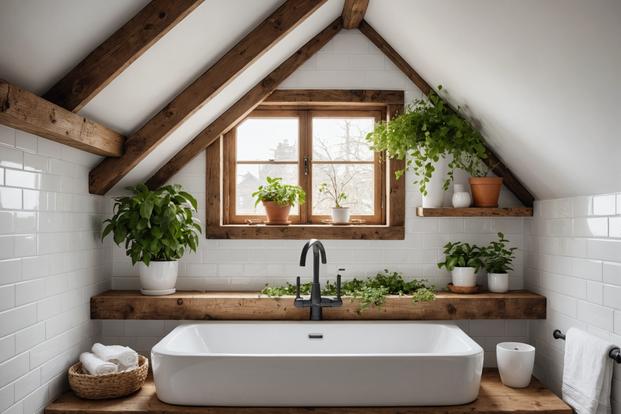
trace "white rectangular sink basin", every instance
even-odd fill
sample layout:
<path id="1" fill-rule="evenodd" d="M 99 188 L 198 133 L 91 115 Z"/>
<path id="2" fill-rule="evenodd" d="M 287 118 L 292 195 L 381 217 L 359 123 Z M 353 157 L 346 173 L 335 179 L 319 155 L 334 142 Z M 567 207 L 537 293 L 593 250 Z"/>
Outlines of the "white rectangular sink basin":
<path id="1" fill-rule="evenodd" d="M 151 353 L 157 397 L 169 404 L 208 406 L 377 406 L 455 405 L 469 403 L 478 397 L 483 364 L 483 349 L 455 325 L 416 322 L 211 322 L 180 325 L 153 347 Z"/>

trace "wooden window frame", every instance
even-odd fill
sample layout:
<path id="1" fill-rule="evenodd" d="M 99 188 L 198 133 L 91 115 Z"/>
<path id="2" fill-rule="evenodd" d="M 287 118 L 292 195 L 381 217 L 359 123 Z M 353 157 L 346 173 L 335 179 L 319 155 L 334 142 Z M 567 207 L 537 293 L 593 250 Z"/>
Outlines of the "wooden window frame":
<path id="1" fill-rule="evenodd" d="M 230 179 L 230 164 L 235 162 L 235 151 L 231 150 L 231 135 L 227 137 L 222 136 L 207 148 L 206 153 L 207 162 L 206 199 L 206 237 L 216 239 L 306 239 L 311 238 L 334 239 L 362 239 L 393 240 L 404 239 L 405 201 L 405 179 L 396 180 L 394 172 L 404 167 L 404 161 L 388 159 L 381 163 L 381 181 L 375 190 L 384 193 L 384 208 L 379 209 L 381 224 L 368 223 L 337 226 L 316 223 L 283 225 L 244 224 L 238 221 L 245 216 L 238 216 L 235 223 L 230 222 L 228 203 L 229 188 L 233 185 Z M 403 91 L 295 90 L 277 90 L 263 102 L 257 113 L 272 114 L 285 112 L 294 113 L 301 110 L 317 113 L 333 113 L 364 109 L 380 111 L 385 119 L 390 119 L 403 110 Z M 306 209 L 302 209 L 303 214 L 300 218 L 304 223 L 307 219 L 304 213 Z M 306 148 L 299 147 L 299 155 L 306 153 Z M 226 134 L 234 134 L 234 124 Z M 311 202 L 312 194 L 308 194 L 307 202 Z M 302 167 L 299 171 L 301 179 L 304 174 Z M 312 171 L 303 179 L 310 179 Z M 324 216 L 314 216 L 316 221 Z M 311 121 L 307 119 L 305 123 L 307 127 Z M 376 195 L 375 201 L 383 199 Z M 226 187 L 227 195 L 223 195 Z"/>

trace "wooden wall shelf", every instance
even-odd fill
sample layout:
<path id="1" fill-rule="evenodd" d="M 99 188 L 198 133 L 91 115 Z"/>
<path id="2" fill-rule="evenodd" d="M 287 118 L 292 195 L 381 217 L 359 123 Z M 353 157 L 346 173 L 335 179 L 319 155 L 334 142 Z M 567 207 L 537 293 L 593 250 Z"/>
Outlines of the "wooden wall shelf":
<path id="1" fill-rule="evenodd" d="M 451 208 L 447 207 L 439 208 L 429 208 L 417 207 L 417 216 L 422 217 L 496 217 L 528 217 L 533 216 L 533 209 L 529 207 L 495 208 L 477 208 L 473 207 L 469 208 Z"/>
<path id="2" fill-rule="evenodd" d="M 151 413 L 166 414 L 179 414 L 183 413 L 196 414 L 325 414 L 333 413 L 340 414 L 391 414 L 397 412 L 403 414 L 431 414 L 435 413 L 454 414 L 467 414 L 538 413 L 571 414 L 572 409 L 534 378 L 526 389 L 514 389 L 502 385 L 496 369 L 485 369 L 482 375 L 479 398 L 470 404 L 444 407 L 364 407 L 319 407 L 315 408 L 281 407 L 193 407 L 170 405 L 158 400 L 152 378 L 148 378 L 141 390 L 125 398 L 97 401 L 80 399 L 71 392 L 67 392 L 47 407 L 45 414 L 81 414 L 122 413 L 145 414 Z"/>
<path id="3" fill-rule="evenodd" d="M 310 310 L 293 307 L 293 297 L 272 298 L 252 292 L 180 292 L 166 296 L 145 296 L 136 291 L 108 291 L 91 298 L 91 319 L 193 320 L 308 320 Z M 373 307 L 359 313 L 359 302 L 345 297 L 343 306 L 338 308 L 325 308 L 323 315 L 325 320 L 452 320 L 475 319 L 546 319 L 546 297 L 526 291 L 512 291 L 504 294 L 484 293 L 470 295 L 445 292 L 439 292 L 433 302 L 413 303 L 409 296 L 389 296 L 380 308 Z"/>

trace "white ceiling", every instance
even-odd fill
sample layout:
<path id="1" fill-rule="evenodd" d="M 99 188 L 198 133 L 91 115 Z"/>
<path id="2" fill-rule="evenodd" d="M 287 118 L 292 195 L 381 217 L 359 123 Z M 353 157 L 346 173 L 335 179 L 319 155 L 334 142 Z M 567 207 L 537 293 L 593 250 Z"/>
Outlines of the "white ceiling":
<path id="1" fill-rule="evenodd" d="M 621 2 L 617 0 L 388 0 L 371 0 L 366 19 L 431 85 L 443 84 L 449 91 L 451 101 L 463 106 L 481 125 L 490 144 L 539 199 L 582 194 L 621 191 L 621 140 L 615 124 L 621 117 Z M 126 134 L 133 132 L 278 6 L 284 0 L 207 0 L 130 66 L 80 112 Z M 0 78 L 41 94 L 148 2 L 144 0 L 1 0 L 0 11 Z M 261 58 L 179 128 L 120 183 L 119 187 L 148 178 L 156 169 L 270 71 L 340 14 L 343 0 L 331 0 Z"/>

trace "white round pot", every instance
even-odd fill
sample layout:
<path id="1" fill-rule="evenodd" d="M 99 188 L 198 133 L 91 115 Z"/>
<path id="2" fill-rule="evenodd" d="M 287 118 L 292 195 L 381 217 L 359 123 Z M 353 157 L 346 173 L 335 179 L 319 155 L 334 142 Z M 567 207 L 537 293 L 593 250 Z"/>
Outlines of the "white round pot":
<path id="1" fill-rule="evenodd" d="M 516 342 L 505 342 L 497 344 L 496 350 L 497 363 L 501 378 L 504 385 L 514 388 L 524 388 L 528 386 L 530 382 L 534 365 L 535 355 L 535 348 L 528 344 Z"/>
<path id="2" fill-rule="evenodd" d="M 475 268 L 471 267 L 455 267 L 452 271 L 452 282 L 454 286 L 471 287 L 476 286 L 476 282 L 477 276 L 475 272 Z"/>
<path id="3" fill-rule="evenodd" d="M 333 206 L 331 216 L 332 218 L 332 222 L 336 224 L 345 224 L 350 222 L 350 211 L 349 207 L 334 207 Z"/>
<path id="4" fill-rule="evenodd" d="M 172 294 L 176 291 L 175 287 L 178 274 L 178 261 L 151 261 L 148 266 L 141 262 L 137 263 L 140 278 L 141 288 L 141 293 L 145 295 L 151 295 L 155 296 Z"/>
<path id="5" fill-rule="evenodd" d="M 454 208 L 465 208 L 470 207 L 471 203 L 471 196 L 469 192 L 465 188 L 464 184 L 454 184 L 454 190 L 452 198 L 452 204 Z"/>
<path id="6" fill-rule="evenodd" d="M 498 293 L 506 293 L 509 289 L 509 278 L 507 273 L 488 273 L 488 288 L 491 292 Z"/>
<path id="7" fill-rule="evenodd" d="M 443 184 L 448 168 L 448 160 L 441 157 L 438 162 L 434 164 L 435 169 L 430 180 L 426 185 L 427 195 L 422 195 L 422 208 L 438 208 L 443 206 L 444 193 Z"/>

